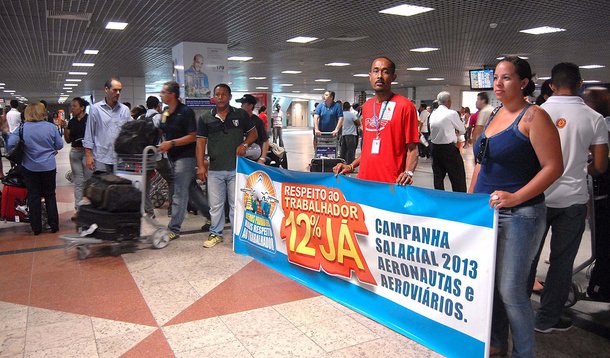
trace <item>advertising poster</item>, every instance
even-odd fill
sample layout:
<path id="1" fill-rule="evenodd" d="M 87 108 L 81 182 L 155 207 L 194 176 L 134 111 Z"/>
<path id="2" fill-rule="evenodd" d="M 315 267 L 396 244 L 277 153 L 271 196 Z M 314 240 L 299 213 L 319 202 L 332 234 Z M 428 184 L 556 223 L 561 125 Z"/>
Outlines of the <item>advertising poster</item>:
<path id="1" fill-rule="evenodd" d="M 293 172 L 264 166 L 238 157 L 236 185 L 234 248 L 236 253 L 247 255 L 315 290 L 446 356 L 455 357 L 484 357 L 489 350 L 497 226 L 497 214 L 488 206 L 488 196 L 446 192 L 413 187 L 401 187 L 324 173 Z"/>
<path id="2" fill-rule="evenodd" d="M 227 82 L 225 78 L 227 71 L 227 44 L 220 44 L 184 42 L 173 47 L 172 52 L 175 72 L 174 76 L 183 89 L 182 97 L 185 99 L 185 104 L 194 107 L 207 107 L 211 106 L 212 89 L 219 83 Z"/>

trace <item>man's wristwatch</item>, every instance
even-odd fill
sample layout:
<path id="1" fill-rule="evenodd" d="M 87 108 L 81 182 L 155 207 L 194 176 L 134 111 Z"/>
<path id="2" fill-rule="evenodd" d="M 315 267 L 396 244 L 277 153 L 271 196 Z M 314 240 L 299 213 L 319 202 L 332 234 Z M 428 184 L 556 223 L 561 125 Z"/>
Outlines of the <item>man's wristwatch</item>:
<path id="1" fill-rule="evenodd" d="M 241 145 L 245 148 L 248 148 L 250 146 L 246 143 L 242 143 Z"/>
<path id="2" fill-rule="evenodd" d="M 176 140 L 171 140 L 171 142 L 172 148 L 176 147 Z"/>
<path id="3" fill-rule="evenodd" d="M 406 174 L 410 177 L 412 178 L 414 175 L 413 171 L 408 170 L 404 172 Z"/>

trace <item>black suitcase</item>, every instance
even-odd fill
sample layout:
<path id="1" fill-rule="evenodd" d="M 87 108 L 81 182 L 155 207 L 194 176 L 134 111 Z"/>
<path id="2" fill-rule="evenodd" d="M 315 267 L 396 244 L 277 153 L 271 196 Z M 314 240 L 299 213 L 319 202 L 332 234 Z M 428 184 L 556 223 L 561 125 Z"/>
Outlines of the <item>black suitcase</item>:
<path id="1" fill-rule="evenodd" d="M 102 240 L 119 241 L 131 240 L 140 237 L 140 224 L 141 216 L 139 212 L 113 212 L 97 209 L 89 205 L 81 205 L 78 210 L 76 223 L 78 228 L 85 230 L 95 223 L 98 227 L 91 236 Z"/>
<path id="2" fill-rule="evenodd" d="M 333 172 L 333 168 L 340 163 L 346 164 L 344 160 L 340 158 L 312 158 L 310 165 L 310 172 Z"/>
<path id="3" fill-rule="evenodd" d="M 116 175 L 102 172 L 95 172 L 86 183 L 85 188 L 85 196 L 90 200 L 92 205 L 97 208 L 112 212 L 136 212 L 140 210 L 141 202 L 141 194 L 140 190 L 132 186 L 131 181 Z"/>

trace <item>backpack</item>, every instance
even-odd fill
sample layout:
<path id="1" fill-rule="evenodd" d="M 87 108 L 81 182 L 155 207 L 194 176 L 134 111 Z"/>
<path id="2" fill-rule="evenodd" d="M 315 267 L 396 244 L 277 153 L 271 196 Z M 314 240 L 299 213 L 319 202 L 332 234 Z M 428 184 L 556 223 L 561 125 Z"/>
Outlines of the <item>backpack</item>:
<path id="1" fill-rule="evenodd" d="M 152 119 L 154 115 L 150 117 L 142 117 L 142 116 L 135 120 L 126 122 L 122 127 L 115 141 L 115 152 L 118 154 L 141 154 L 146 146 L 151 145 L 157 145 L 160 137 L 158 129 L 155 126 Z"/>

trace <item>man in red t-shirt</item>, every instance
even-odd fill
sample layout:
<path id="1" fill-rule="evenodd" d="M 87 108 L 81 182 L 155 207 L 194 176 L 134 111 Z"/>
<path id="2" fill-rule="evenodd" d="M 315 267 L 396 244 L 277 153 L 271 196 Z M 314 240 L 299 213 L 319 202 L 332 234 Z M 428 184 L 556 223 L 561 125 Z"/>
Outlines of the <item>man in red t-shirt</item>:
<path id="1" fill-rule="evenodd" d="M 335 174 L 344 174 L 352 172 L 355 168 L 360 167 L 358 178 L 375 181 L 405 185 L 409 185 L 413 183 L 414 170 L 417 165 L 418 155 L 417 143 L 419 142 L 418 117 L 415 106 L 407 98 L 391 92 L 391 82 L 396 79 L 395 64 L 389 59 L 385 57 L 379 57 L 373 61 L 369 75 L 370 82 L 375 92 L 375 97 L 363 104 L 362 110 L 363 139 L 361 156 L 348 164 L 338 164 L 334 169 Z"/>
<path id="2" fill-rule="evenodd" d="M 265 130 L 269 133 L 269 128 L 268 117 L 266 113 L 266 105 L 265 107 L 264 105 L 259 108 L 259 113 L 258 115 L 259 117 L 263 122 L 265 126 Z"/>

